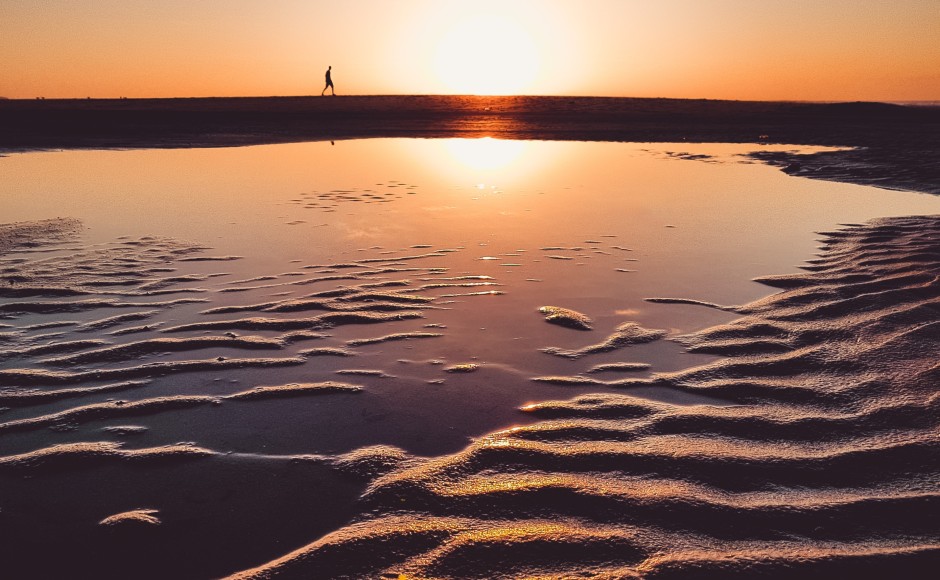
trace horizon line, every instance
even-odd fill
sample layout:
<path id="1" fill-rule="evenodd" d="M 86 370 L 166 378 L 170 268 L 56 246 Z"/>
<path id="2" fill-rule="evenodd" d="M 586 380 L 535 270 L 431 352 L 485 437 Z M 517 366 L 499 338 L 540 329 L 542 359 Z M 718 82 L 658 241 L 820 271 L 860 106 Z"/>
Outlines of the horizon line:
<path id="1" fill-rule="evenodd" d="M 829 99 L 823 100 L 787 99 L 747 99 L 700 97 L 676 97 L 660 96 L 654 97 L 595 95 L 506 94 L 496 95 L 479 94 L 427 93 L 398 94 L 393 92 L 382 94 L 349 94 L 322 96 L 313 94 L 295 95 L 230 95 L 174 96 L 152 97 L 143 96 L 127 97 L 123 96 L 111 97 L 47 97 L 43 96 L 27 97 L 10 97 L 0 96 L 0 101 L 123 101 L 188 100 L 233 99 L 309 99 L 354 98 L 407 98 L 430 97 L 496 99 L 513 98 L 570 99 L 612 99 L 637 100 L 711 101 L 771 103 L 837 104 L 842 103 L 872 103 L 904 105 L 940 106 L 940 99 L 886 100 L 854 99 Z"/>

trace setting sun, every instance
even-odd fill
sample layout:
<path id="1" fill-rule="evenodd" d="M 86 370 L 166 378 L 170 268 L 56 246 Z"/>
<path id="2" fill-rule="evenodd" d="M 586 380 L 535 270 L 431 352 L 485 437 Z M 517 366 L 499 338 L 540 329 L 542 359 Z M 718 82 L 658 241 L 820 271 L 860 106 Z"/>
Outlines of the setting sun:
<path id="1" fill-rule="evenodd" d="M 485 95 L 504 95 L 524 92 L 530 88 L 537 75 L 539 66 L 539 56 L 532 38 L 521 25 L 499 16 L 479 16 L 460 23 L 446 33 L 436 50 L 434 68 L 439 79 L 451 90 L 459 93 Z"/>
<path id="2" fill-rule="evenodd" d="M 326 66 L 331 66 L 336 92 L 342 96 L 403 94 L 556 95 L 661 97 L 761 100 L 853 100 L 928 101 L 940 98 L 940 49 L 937 4 L 929 0 L 832 0 L 828 2 L 727 0 L 721 2 L 612 0 L 425 0 L 332 2 L 285 0 L 237 0 L 201 2 L 149 2 L 145 0 L 75 0 L 68 2 L 0 1 L 0 52 L 7 56 L 0 71 L 0 98 L 78 98 L 299 95 L 320 95 Z"/>

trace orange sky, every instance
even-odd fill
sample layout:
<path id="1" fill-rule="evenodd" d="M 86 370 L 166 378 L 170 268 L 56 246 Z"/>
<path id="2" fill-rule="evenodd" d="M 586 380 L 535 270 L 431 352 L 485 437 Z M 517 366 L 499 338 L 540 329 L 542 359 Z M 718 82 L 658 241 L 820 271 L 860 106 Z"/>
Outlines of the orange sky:
<path id="1" fill-rule="evenodd" d="M 197 0 L 1 0 L 0 5 L 0 96 L 13 98 L 54 97 L 142 97 L 318 94 L 323 87 L 323 71 L 331 64 L 338 94 L 507 93 L 701 98 L 823 100 L 940 100 L 940 2 L 936 0 L 481 0 Z"/>

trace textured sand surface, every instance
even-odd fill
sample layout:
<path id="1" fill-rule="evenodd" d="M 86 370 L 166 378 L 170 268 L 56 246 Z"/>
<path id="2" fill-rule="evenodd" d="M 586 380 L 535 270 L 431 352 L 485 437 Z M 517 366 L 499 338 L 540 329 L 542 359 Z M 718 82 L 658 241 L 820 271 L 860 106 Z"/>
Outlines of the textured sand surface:
<path id="1" fill-rule="evenodd" d="M 823 233 L 823 249 L 794 275 L 750 277 L 786 271 L 812 251 L 809 231 L 876 216 L 937 211 L 936 197 L 792 179 L 716 146 L 670 145 L 665 152 L 630 144 L 528 143 L 535 150 L 587 151 L 576 175 L 544 178 L 537 188 L 447 190 L 452 178 L 426 182 L 391 146 L 410 148 L 418 139 L 210 150 L 37 153 L 0 159 L 11 171 L 3 196 L 17 220 L 56 215 L 80 200 L 76 219 L 3 224 L 0 257 L 0 490 L 0 574 L 13 577 L 214 578 L 239 572 L 262 577 L 707 577 L 721 576 L 914 577 L 937 564 L 937 333 L 940 218 L 894 218 Z M 673 206 L 655 179 L 680 178 L 683 202 Z M 316 151 L 360 160 L 348 169 L 334 168 Z M 622 160 L 604 181 L 568 188 Z M 102 181 L 116 167 L 133 168 L 126 180 Z M 151 195 L 155 203 L 134 215 L 121 212 Z M 276 162 L 294 156 L 301 177 L 280 181 L 295 171 Z M 648 209 L 625 203 L 648 192 Z M 178 213 L 190 201 L 207 212 Z M 137 176 L 149 161 L 160 170 Z M 796 148 L 752 145 L 766 152 Z"/>
<path id="2" fill-rule="evenodd" d="M 608 382 L 614 389 L 655 382 L 719 397 L 732 405 L 679 407 L 611 393 L 534 404 L 522 409 L 543 421 L 483 437 L 458 454 L 403 465 L 372 482 L 361 498 L 362 515 L 353 523 L 301 549 L 234 578 L 355 577 L 481 578 L 496 577 L 606 577 L 680 578 L 697 577 L 928 577 L 940 561 L 939 494 L 940 366 L 940 217 L 888 219 L 827 233 L 824 250 L 801 274 L 764 279 L 787 290 L 737 309 L 741 319 L 681 338 L 688 346 L 728 355 L 716 363 L 682 372 Z"/>

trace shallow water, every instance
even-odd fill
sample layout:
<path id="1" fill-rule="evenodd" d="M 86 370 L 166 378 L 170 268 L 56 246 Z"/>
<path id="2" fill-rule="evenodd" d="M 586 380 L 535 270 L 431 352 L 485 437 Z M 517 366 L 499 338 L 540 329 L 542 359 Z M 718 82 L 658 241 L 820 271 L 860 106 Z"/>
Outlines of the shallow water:
<path id="1" fill-rule="evenodd" d="M 118 512 L 147 508 L 160 510 L 169 528 L 184 520 L 209 533 L 250 525 L 225 511 L 253 504 L 243 490 L 266 487 L 265 464 L 293 494 L 313 480 L 331 491 L 299 514 L 274 491 L 261 495 L 272 506 L 269 520 L 255 504 L 250 527 L 283 533 L 229 561 L 209 555 L 191 571 L 195 576 L 228 572 L 275 557 L 342 524 L 362 482 L 333 482 L 339 475 L 316 464 L 290 469 L 297 455 L 333 456 L 371 445 L 392 445 L 419 456 L 459 451 L 475 436 L 537 420 L 520 406 L 606 390 L 595 382 L 532 379 L 576 376 L 613 380 L 679 370 L 717 360 L 658 336 L 674 337 L 732 320 L 732 312 L 646 298 L 691 298 L 723 305 L 744 304 L 772 292 L 752 277 L 791 273 L 818 245 L 812 232 L 882 216 L 939 213 L 940 198 L 794 178 L 739 156 L 762 146 L 726 145 L 389 140 L 367 140 L 222 149 L 43 152 L 0 159 L 0 206 L 4 223 L 66 217 L 81 219 L 86 229 L 64 242 L 8 253 L 0 259 L 6 288 L 2 298 L 0 381 L 7 410 L 0 415 L 0 455 L 11 456 L 69 443 L 119 441 L 133 450 L 187 442 L 217 454 L 205 468 L 190 464 L 115 474 L 124 468 L 47 474 L 33 487 L 17 488 L 3 510 L 25 521 L 38 519 L 30 504 L 38 490 L 73 484 L 76 492 L 57 501 L 58 529 L 80 530 Z M 658 384 L 629 387 L 632 395 L 675 404 L 727 404 L 726 400 Z M 255 398 L 223 398 L 261 386 L 327 382 L 348 383 L 362 388 Z M 603 343 L 625 323 L 638 324 L 640 338 L 581 356 L 552 356 Z M 564 307 L 590 319 L 591 331 L 546 322 L 538 307 Z M 210 483 L 231 472 L 247 481 L 230 501 L 213 494 Z M 168 481 L 194 488 L 178 497 L 153 489 L 145 474 L 168 471 Z M 589 375 L 598 364 L 640 363 Z M 61 533 L 39 529 L 33 548 Z M 116 487 L 107 498 L 90 493 L 96 484 Z M 241 545 L 247 539 L 230 530 L 223 543 Z M 183 500 L 203 496 L 203 510 Z M 81 293 L 63 297 L 62 288 L 81 289 Z"/>

